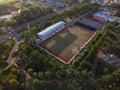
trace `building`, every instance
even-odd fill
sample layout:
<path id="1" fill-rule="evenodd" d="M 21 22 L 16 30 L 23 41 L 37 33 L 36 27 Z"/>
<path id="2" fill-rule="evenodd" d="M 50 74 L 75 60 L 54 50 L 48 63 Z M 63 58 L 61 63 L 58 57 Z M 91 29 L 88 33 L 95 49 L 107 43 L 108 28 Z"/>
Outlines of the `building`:
<path id="1" fill-rule="evenodd" d="M 92 16 L 96 19 L 102 21 L 110 21 L 111 22 L 115 20 L 115 17 L 110 15 L 106 13 L 102 13 L 98 12 L 99 13 L 96 13 Z"/>
<path id="2" fill-rule="evenodd" d="M 102 21 L 107 21 L 107 16 L 105 14 L 101 13 L 97 12 L 99 13 L 95 13 L 93 16 L 94 18 L 99 20 Z"/>
<path id="3" fill-rule="evenodd" d="M 117 19 L 117 20 L 120 25 L 120 18 Z"/>
<path id="4" fill-rule="evenodd" d="M 51 26 L 50 26 L 44 30 L 38 33 L 39 37 L 42 39 L 44 39 L 51 35 L 53 33 L 59 30 L 65 26 L 67 24 L 63 21 L 61 21 L 57 23 Z"/>
<path id="5" fill-rule="evenodd" d="M 108 21 L 112 22 L 116 20 L 117 19 L 113 16 L 109 16 L 111 17 L 108 17 Z"/>

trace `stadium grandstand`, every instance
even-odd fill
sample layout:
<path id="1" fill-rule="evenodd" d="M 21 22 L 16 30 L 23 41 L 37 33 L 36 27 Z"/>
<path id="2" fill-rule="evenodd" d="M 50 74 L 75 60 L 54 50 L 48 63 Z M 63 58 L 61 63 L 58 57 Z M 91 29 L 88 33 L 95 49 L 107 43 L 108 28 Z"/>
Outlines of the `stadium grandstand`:
<path id="1" fill-rule="evenodd" d="M 67 24 L 63 21 L 61 21 L 57 23 L 51 26 L 50 26 L 44 30 L 38 33 L 38 34 L 41 39 L 45 39 L 46 38 L 54 32 L 58 31 L 59 30 L 65 26 Z"/>

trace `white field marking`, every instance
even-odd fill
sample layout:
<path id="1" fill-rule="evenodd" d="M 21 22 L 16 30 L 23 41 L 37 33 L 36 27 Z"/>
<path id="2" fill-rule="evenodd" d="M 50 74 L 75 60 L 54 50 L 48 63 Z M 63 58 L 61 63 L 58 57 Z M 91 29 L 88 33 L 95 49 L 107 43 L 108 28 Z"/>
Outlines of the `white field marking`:
<path id="1" fill-rule="evenodd" d="M 91 37 L 85 44 L 81 46 L 80 50 L 71 58 L 67 64 L 69 64 L 78 54 L 85 46 L 89 43 L 96 34 L 96 32 L 94 32 L 94 33 Z"/>
<path id="2" fill-rule="evenodd" d="M 85 41 L 85 44 L 81 46 L 80 50 L 67 62 L 63 62 L 65 61 L 55 55 L 49 51 L 40 46 L 39 47 L 45 51 L 59 60 L 65 64 L 69 64 L 78 54 L 85 46 L 89 43 L 96 34 L 96 32 L 94 32 L 94 33 L 91 37 L 86 43 Z"/>

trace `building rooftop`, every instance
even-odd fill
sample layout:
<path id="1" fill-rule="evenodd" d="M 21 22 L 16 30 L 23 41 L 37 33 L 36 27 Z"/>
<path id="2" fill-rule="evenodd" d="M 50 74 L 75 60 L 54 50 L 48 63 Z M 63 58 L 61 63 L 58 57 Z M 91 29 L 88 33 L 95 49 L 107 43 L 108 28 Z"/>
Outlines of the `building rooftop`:
<path id="1" fill-rule="evenodd" d="M 52 25 L 53 26 L 50 26 L 37 34 L 42 38 L 45 38 L 51 34 L 52 33 L 56 31 L 57 30 L 58 30 L 63 27 L 66 23 L 62 21 L 61 21 L 57 23 Z"/>

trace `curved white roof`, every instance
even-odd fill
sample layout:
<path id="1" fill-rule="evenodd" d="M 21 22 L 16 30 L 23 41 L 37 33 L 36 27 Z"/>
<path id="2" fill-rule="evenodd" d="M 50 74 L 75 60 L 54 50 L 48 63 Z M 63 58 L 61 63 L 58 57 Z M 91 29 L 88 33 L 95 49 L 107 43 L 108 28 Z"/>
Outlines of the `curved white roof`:
<path id="1" fill-rule="evenodd" d="M 57 23 L 51 26 L 50 26 L 44 30 L 38 33 L 39 36 L 43 38 L 47 37 L 49 35 L 55 31 L 56 31 L 63 27 L 66 23 L 62 21 L 61 21 Z"/>

